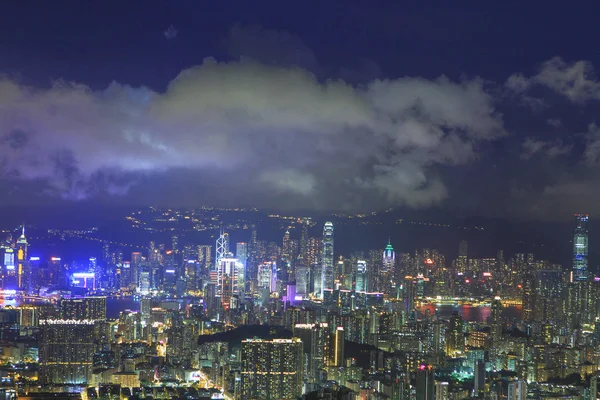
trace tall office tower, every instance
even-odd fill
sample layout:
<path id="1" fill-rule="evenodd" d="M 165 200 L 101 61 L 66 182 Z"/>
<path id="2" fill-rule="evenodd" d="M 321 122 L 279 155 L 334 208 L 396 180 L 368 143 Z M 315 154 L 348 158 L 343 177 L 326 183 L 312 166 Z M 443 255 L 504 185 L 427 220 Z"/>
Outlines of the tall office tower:
<path id="1" fill-rule="evenodd" d="M 322 255 L 323 275 L 323 282 L 321 288 L 320 298 L 323 298 L 323 290 L 327 289 L 331 290 L 334 289 L 334 228 L 332 222 L 326 222 L 324 226 L 322 243 L 323 243 Z"/>
<path id="2" fill-rule="evenodd" d="M 281 257 L 283 260 L 290 261 L 291 259 L 292 252 L 291 245 L 291 241 L 289 229 L 285 231 L 282 241 L 282 250 Z"/>
<path id="3" fill-rule="evenodd" d="M 590 389 L 589 387 L 590 393 L 590 397 L 591 399 L 595 399 L 597 398 L 598 388 L 598 375 L 595 375 L 591 377 L 590 382 Z"/>
<path id="4" fill-rule="evenodd" d="M 366 261 L 362 260 L 358 260 L 356 266 L 355 289 L 356 292 L 368 292 L 367 265 Z"/>
<path id="5" fill-rule="evenodd" d="M 309 219 L 303 218 L 301 222 L 301 230 L 300 247 L 299 256 L 303 263 L 307 266 L 311 266 L 312 262 L 309 257 L 309 239 L 308 235 Z"/>
<path id="6" fill-rule="evenodd" d="M 239 242 L 237 243 L 236 244 L 236 253 L 235 255 L 239 262 L 244 265 L 245 268 L 247 264 L 248 252 L 248 247 L 247 243 L 243 242 Z"/>
<path id="7" fill-rule="evenodd" d="M 334 334 L 333 339 L 331 366 L 340 367 L 344 366 L 344 354 L 345 334 L 344 327 L 338 326 Z"/>
<path id="8" fill-rule="evenodd" d="M 90 297 L 66 299 L 62 299 L 60 303 L 60 315 L 63 320 L 106 320 L 106 297 L 99 297 Z"/>
<path id="9" fill-rule="evenodd" d="M 171 239 L 171 249 L 174 253 L 178 253 L 179 251 L 178 240 L 178 236 L 172 236 Z"/>
<path id="10" fill-rule="evenodd" d="M 446 331 L 446 356 L 453 357 L 464 352 L 465 341 L 465 337 L 463 331 L 463 321 L 462 317 L 457 313 L 459 312 L 454 312 L 450 318 L 447 330 Z"/>
<path id="11" fill-rule="evenodd" d="M 474 375 L 474 390 L 476 394 L 477 394 L 484 389 L 485 381 L 485 362 L 482 360 L 478 360 L 475 362 Z"/>
<path id="12" fill-rule="evenodd" d="M 588 226 L 589 214 L 575 214 L 576 226 L 574 233 L 573 244 L 573 280 L 574 282 L 587 280 L 588 276 Z"/>
<path id="13" fill-rule="evenodd" d="M 258 285 L 259 289 L 267 290 L 270 292 L 276 291 L 277 275 L 277 267 L 275 262 L 264 262 L 259 265 L 258 270 Z"/>
<path id="14" fill-rule="evenodd" d="M 523 274 L 522 294 L 523 316 L 523 320 L 526 322 L 532 322 L 534 319 L 535 302 L 536 292 L 535 284 L 536 282 L 534 273 L 536 272 L 532 270 L 528 270 Z"/>
<path id="15" fill-rule="evenodd" d="M 274 400 L 296 400 L 302 393 L 302 373 L 303 369 L 302 346 L 302 341 L 297 338 L 290 339 L 275 339 L 271 340 L 255 339 L 242 340 L 241 381 L 241 400 L 255 399 Z"/>
<path id="16" fill-rule="evenodd" d="M 131 279 L 133 284 L 137 287 L 139 287 L 139 279 L 140 265 L 142 261 L 142 254 L 139 252 L 132 252 L 131 257 Z"/>
<path id="17" fill-rule="evenodd" d="M 258 245 L 258 241 L 257 230 L 256 225 L 252 225 L 249 243 L 248 244 L 248 259 L 247 263 L 248 269 L 248 280 L 255 280 L 257 275 L 257 271 L 259 259 L 258 252 L 259 252 Z"/>
<path id="18" fill-rule="evenodd" d="M 89 382 L 92 374 L 92 366 L 95 349 L 94 343 L 95 335 L 95 326 L 93 321 L 87 320 L 76 321 L 72 320 L 40 320 L 39 363 L 40 367 L 39 376 L 40 384 L 81 384 Z"/>
<path id="19" fill-rule="evenodd" d="M 457 260 L 455 262 L 455 268 L 457 272 L 465 272 L 467 268 L 468 264 L 468 245 L 467 241 L 463 240 L 459 243 L 459 252 Z"/>
<path id="20" fill-rule="evenodd" d="M 243 292 L 244 284 L 243 276 L 244 272 L 243 266 L 236 258 L 226 257 L 222 257 L 217 266 L 217 293 L 221 300 L 221 305 L 225 310 L 229 309 L 231 299 L 234 294 L 239 295 Z M 240 276 L 242 276 L 241 282 L 240 280 Z"/>
<path id="21" fill-rule="evenodd" d="M 302 264 L 298 264 L 295 269 L 296 291 L 297 295 L 305 297 L 310 293 L 310 279 L 311 281 L 310 272 L 310 268 Z"/>
<path id="22" fill-rule="evenodd" d="M 418 369 L 416 373 L 416 400 L 434 400 L 434 377 L 433 368 L 429 365 L 422 364 Z"/>
<path id="23" fill-rule="evenodd" d="M 509 382 L 508 387 L 508 393 L 507 400 L 527 400 L 527 385 L 525 381 L 521 380 L 516 380 L 518 381 Z"/>
<path id="24" fill-rule="evenodd" d="M 216 250 L 215 265 L 219 265 L 221 259 L 225 257 L 229 251 L 229 241 L 228 234 L 225 233 L 223 227 L 221 227 L 219 236 L 216 241 Z"/>
<path id="25" fill-rule="evenodd" d="M 449 383 L 447 382 L 435 382 L 435 400 L 449 400 Z"/>
<path id="26" fill-rule="evenodd" d="M 383 271 L 387 273 L 394 271 L 396 254 L 391 244 L 391 241 L 388 241 L 388 243 L 383 253 Z"/>
<path id="27" fill-rule="evenodd" d="M 28 290 L 30 282 L 30 273 L 28 263 L 28 259 L 27 255 L 28 245 L 25 235 L 25 229 L 23 224 L 22 230 L 22 234 L 18 239 L 16 243 L 16 259 L 17 281 L 17 285 L 20 290 Z"/>
<path id="28" fill-rule="evenodd" d="M 197 245 L 197 257 L 199 264 L 200 274 L 205 274 L 211 269 L 212 257 L 212 246 L 208 245 Z"/>
<path id="29" fill-rule="evenodd" d="M 307 374 L 311 381 L 318 381 L 322 371 L 327 364 L 327 359 L 329 351 L 329 327 L 328 323 L 319 323 L 311 324 L 296 324 L 294 327 L 294 334 L 301 339 L 303 346 L 303 353 L 305 354 Z"/>

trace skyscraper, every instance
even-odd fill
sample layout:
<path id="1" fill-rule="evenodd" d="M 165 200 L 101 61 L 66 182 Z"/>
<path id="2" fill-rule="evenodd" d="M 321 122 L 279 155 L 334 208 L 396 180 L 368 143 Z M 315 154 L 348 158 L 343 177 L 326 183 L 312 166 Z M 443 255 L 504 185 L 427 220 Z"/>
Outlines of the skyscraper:
<path id="1" fill-rule="evenodd" d="M 345 333 L 343 327 L 339 326 L 336 329 L 334 336 L 334 342 L 332 348 L 332 354 L 331 365 L 335 367 L 342 367 L 344 360 L 344 355 Z"/>
<path id="2" fill-rule="evenodd" d="M 324 289 L 333 289 L 334 287 L 334 230 L 332 222 L 325 222 L 323 233 L 322 262 L 322 284 L 320 290 L 320 296 L 318 292 L 319 298 L 323 298 L 323 293 Z M 317 291 L 316 284 L 315 285 L 315 291 Z"/>
<path id="3" fill-rule="evenodd" d="M 366 261 L 362 260 L 358 260 L 356 266 L 355 289 L 356 292 L 366 292 L 368 288 L 367 275 L 367 266 Z"/>
<path id="4" fill-rule="evenodd" d="M 247 243 L 243 242 L 240 242 L 236 243 L 236 257 L 239 261 L 245 267 L 247 263 L 248 253 L 248 247 Z"/>
<path id="5" fill-rule="evenodd" d="M 95 322 L 88 320 L 77 321 L 73 320 L 42 320 L 40 324 L 40 335 L 39 358 L 40 367 L 39 379 L 42 384 L 80 384 L 89 382 L 92 372 L 92 366 L 94 351 L 94 340 Z"/>
<path id="6" fill-rule="evenodd" d="M 588 226 L 589 214 L 575 214 L 576 227 L 574 232 L 573 245 L 573 281 L 584 281 L 587 279 L 588 269 Z"/>
<path id="7" fill-rule="evenodd" d="M 396 255 L 394 250 L 391 244 L 391 241 L 388 241 L 388 243 L 383 253 L 383 262 L 384 272 L 390 272 L 394 270 L 395 262 L 395 257 Z"/>
<path id="8" fill-rule="evenodd" d="M 299 338 L 291 339 L 275 339 L 271 340 L 255 339 L 242 340 L 241 400 L 262 399 L 268 400 L 273 399 L 294 400 L 301 396 L 303 363 L 302 351 L 303 345 Z"/>
<path id="9" fill-rule="evenodd" d="M 527 385 L 525 381 L 521 380 L 517 380 L 509 383 L 508 388 L 508 393 L 507 400 L 525 400 L 527 397 Z"/>
<path id="10" fill-rule="evenodd" d="M 434 400 L 434 376 L 432 367 L 429 365 L 422 364 L 418 369 L 416 373 L 416 400 Z"/>
<path id="11" fill-rule="evenodd" d="M 449 383 L 447 382 L 436 382 L 435 385 L 435 399 L 438 400 L 449 400 Z"/>
<path id="12" fill-rule="evenodd" d="M 240 294 L 244 288 L 244 278 L 243 280 L 244 270 L 243 266 L 236 258 L 224 257 L 220 259 L 220 260 L 217 266 L 217 293 L 221 298 L 221 304 L 224 309 L 229 309 L 231 297 L 235 294 Z"/>
<path id="13" fill-rule="evenodd" d="M 16 243 L 16 253 L 17 285 L 20 290 L 29 290 L 30 276 L 28 265 L 28 259 L 27 254 L 28 244 L 25 235 L 25 229 L 23 224 L 22 233 Z"/>
<path id="14" fill-rule="evenodd" d="M 60 303 L 61 318 L 65 320 L 106 320 L 106 297 L 96 296 L 98 297 L 90 297 L 67 299 L 62 299 Z"/>
<path id="15" fill-rule="evenodd" d="M 216 250 L 215 265 L 218 266 L 221 259 L 227 256 L 227 254 L 229 251 L 229 238 L 227 232 L 226 234 L 221 226 L 219 238 L 217 238 L 216 243 Z"/>

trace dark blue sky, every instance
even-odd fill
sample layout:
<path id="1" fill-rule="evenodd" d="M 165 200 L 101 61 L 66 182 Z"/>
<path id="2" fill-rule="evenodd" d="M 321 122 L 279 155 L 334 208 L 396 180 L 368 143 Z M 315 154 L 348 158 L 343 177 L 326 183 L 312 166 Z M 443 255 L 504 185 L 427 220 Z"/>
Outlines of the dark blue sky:
<path id="1" fill-rule="evenodd" d="M 254 25 L 298 35 L 322 63 L 339 67 L 356 64 L 362 59 L 371 60 L 380 67 L 382 76 L 393 78 L 407 75 L 433 78 L 444 74 L 456 79 L 463 75 L 480 76 L 496 81 L 503 80 L 516 71 L 530 72 L 541 62 L 558 55 L 567 60 L 587 60 L 597 64 L 600 54 L 592 49 L 600 31 L 597 22 L 600 5 L 595 2 L 581 2 L 575 7 L 566 7 L 558 2 L 466 2 L 461 8 L 446 1 L 423 4 L 388 1 L 348 1 L 268 2 L 229 1 L 215 2 L 189 1 L 113 1 L 91 2 L 67 1 L 7 1 L 0 3 L 0 33 L 0 70 L 43 84 L 52 79 L 65 78 L 103 87 L 114 80 L 161 89 L 184 68 L 201 63 L 204 57 L 210 56 L 225 59 L 229 56 L 223 48 L 223 40 L 235 24 Z M 171 24 L 179 31 L 176 40 L 167 40 L 163 33 Z"/>
<path id="2" fill-rule="evenodd" d="M 34 204 L 58 198 L 175 205 L 218 204 L 349 211 L 399 206 L 414 208 L 438 208 L 464 214 L 545 218 L 561 218 L 577 209 L 596 210 L 600 134 L 595 127 L 600 86 L 592 70 L 600 64 L 597 48 L 599 3 L 519 2 L 437 2 L 357 1 L 288 1 L 126 1 L 0 1 L 0 72 L 12 86 L 0 87 L 0 134 L 9 145 L 3 166 L 5 204 L 27 200 Z M 297 88 L 293 70 L 314 75 L 316 91 L 308 92 L 305 103 L 293 104 L 272 88 Z M 322 114 L 304 108 L 324 92 L 332 79 L 360 92 L 350 103 L 345 93 L 323 99 Z M 351 123 L 340 116 L 366 97 L 371 116 Z M 231 151 L 217 160 L 231 156 L 245 161 L 228 168 L 213 159 L 215 141 Z M 212 148 L 200 163 L 180 161 L 194 155 L 183 150 Z M 179 78 L 176 91 L 166 88 L 183 71 L 193 67 L 201 69 Z M 74 84 L 86 86 L 85 100 L 73 96 Z M 318 136 L 331 130 L 340 131 L 342 141 Z M 138 147 L 109 147 L 124 137 Z M 211 73 L 205 70 L 207 56 L 220 62 Z M 36 95 L 20 105 L 16 99 L 34 91 Z M 209 99 L 187 106 L 207 92 Z M 216 109 L 226 116 L 211 121 Z M 38 153 L 52 141 L 52 152 Z M 166 154 L 145 154 L 145 147 Z M 57 81 L 67 85 L 58 96 Z M 19 90 L 20 96 L 8 97 L 9 90 Z M 128 120 L 114 110 L 128 110 Z M 250 126 L 245 116 L 262 123 Z M 177 35 L 164 35 L 171 25 Z M 61 118 L 45 125 L 45 118 Z M 330 149 L 343 141 L 344 149 Z M 446 75 L 451 85 L 437 79 Z M 333 193 L 316 196 L 327 188 Z M 211 87 L 217 80 L 226 86 Z M 250 59 L 254 66 L 238 61 Z M 474 104 L 486 104 L 476 111 Z"/>

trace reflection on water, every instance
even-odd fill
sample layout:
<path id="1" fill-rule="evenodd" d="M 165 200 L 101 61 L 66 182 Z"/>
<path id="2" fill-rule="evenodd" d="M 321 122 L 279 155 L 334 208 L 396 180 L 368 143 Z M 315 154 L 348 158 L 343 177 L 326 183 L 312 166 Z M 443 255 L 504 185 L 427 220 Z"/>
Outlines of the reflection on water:
<path id="1" fill-rule="evenodd" d="M 107 318 L 111 319 L 115 319 L 119 317 L 120 312 L 127 310 L 136 311 L 140 311 L 140 306 L 139 301 L 137 301 L 132 297 L 121 297 L 117 298 L 109 297 L 106 302 L 107 304 Z"/>
<path id="2" fill-rule="evenodd" d="M 428 314 L 433 316 L 435 312 L 442 318 L 449 318 L 454 312 L 458 312 L 462 316 L 465 321 L 476 322 L 485 322 L 491 314 L 491 308 L 488 306 L 477 306 L 475 307 L 467 305 L 458 306 L 444 305 L 437 306 L 433 304 L 429 304 L 419 308 L 418 311 L 421 316 Z M 522 306 L 510 306 L 503 308 L 502 313 L 503 318 L 510 320 L 520 320 L 522 315 Z"/>

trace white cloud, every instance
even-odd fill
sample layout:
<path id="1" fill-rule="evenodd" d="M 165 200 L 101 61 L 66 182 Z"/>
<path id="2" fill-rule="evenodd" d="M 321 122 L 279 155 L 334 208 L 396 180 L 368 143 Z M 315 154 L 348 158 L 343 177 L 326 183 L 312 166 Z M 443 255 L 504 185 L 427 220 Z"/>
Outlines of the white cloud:
<path id="1" fill-rule="evenodd" d="M 518 73 L 510 76 L 506 83 L 507 88 L 517 93 L 525 93 L 532 88 L 536 86 L 544 86 L 566 97 L 571 101 L 577 103 L 582 103 L 587 101 L 600 99 L 600 85 L 595 76 L 592 64 L 586 61 L 579 61 L 572 63 L 568 63 L 559 57 L 555 57 L 542 64 L 537 74 L 530 77 L 526 77 L 522 74 Z"/>
<path id="2" fill-rule="evenodd" d="M 548 157 L 552 158 L 568 154 L 572 151 L 572 145 L 565 144 L 562 140 L 559 139 L 551 141 L 537 140 L 530 138 L 526 138 L 522 145 L 523 149 L 521 156 L 522 159 L 528 159 L 536 155 L 542 154 Z"/>
<path id="3" fill-rule="evenodd" d="M 416 207 L 437 203 L 447 195 L 445 186 L 431 171 L 432 166 L 461 164 L 474 159 L 477 145 L 505 134 L 501 116 L 496 111 L 493 99 L 479 79 L 454 83 L 444 77 L 433 81 L 417 78 L 378 80 L 357 88 L 341 80 L 321 81 L 304 69 L 269 65 L 246 60 L 228 63 L 207 59 L 203 64 L 181 72 L 162 93 L 115 83 L 104 91 L 96 92 L 83 85 L 60 82 L 47 89 L 25 87 L 5 78 L 0 81 L 0 136 L 4 138 L 0 148 L 4 177 L 45 181 L 53 191 L 67 197 L 84 197 L 95 190 L 94 182 L 104 182 L 103 190 L 117 194 L 132 183 L 121 180 L 121 175 L 186 168 L 200 175 L 219 174 L 224 171 L 245 176 L 235 186 L 257 191 L 271 190 L 275 194 L 292 193 L 301 205 L 310 199 L 312 207 L 332 209 L 343 203 L 343 208 L 376 207 L 405 204 Z"/>

